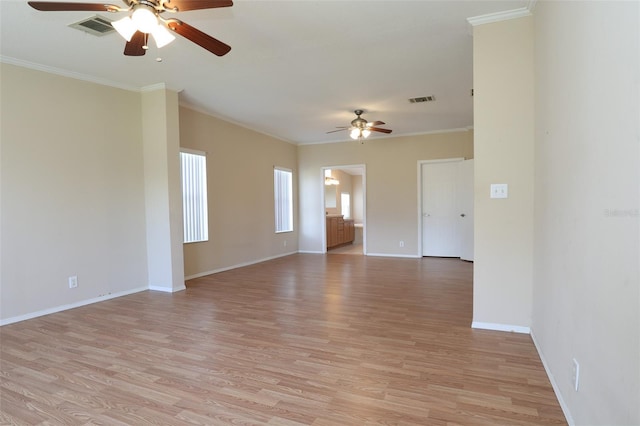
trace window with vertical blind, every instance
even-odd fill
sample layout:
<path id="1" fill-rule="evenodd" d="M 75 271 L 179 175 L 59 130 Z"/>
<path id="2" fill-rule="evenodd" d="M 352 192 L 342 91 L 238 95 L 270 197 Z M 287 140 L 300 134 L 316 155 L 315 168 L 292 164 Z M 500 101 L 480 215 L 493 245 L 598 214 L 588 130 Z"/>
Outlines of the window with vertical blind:
<path id="1" fill-rule="evenodd" d="M 181 166 L 182 195 L 183 199 L 183 213 L 184 243 L 199 242 L 208 240 L 208 216 L 207 193 L 206 168 L 206 157 L 204 152 L 185 150 L 181 150 L 180 154 Z"/>
<path id="2" fill-rule="evenodd" d="M 292 170 L 275 167 L 274 170 L 274 193 L 275 215 L 275 232 L 277 233 L 293 231 L 293 206 L 292 183 Z"/>

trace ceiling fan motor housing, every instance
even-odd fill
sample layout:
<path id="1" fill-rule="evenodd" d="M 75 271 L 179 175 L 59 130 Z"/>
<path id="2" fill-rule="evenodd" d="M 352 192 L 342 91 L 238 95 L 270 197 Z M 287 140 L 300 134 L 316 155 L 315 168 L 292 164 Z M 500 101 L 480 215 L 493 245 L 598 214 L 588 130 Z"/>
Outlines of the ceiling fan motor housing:
<path id="1" fill-rule="evenodd" d="M 362 129 L 366 127 L 367 121 L 359 116 L 363 114 L 363 110 L 355 110 L 354 112 L 357 116 L 358 117 L 350 122 L 352 126 L 357 128 Z"/>

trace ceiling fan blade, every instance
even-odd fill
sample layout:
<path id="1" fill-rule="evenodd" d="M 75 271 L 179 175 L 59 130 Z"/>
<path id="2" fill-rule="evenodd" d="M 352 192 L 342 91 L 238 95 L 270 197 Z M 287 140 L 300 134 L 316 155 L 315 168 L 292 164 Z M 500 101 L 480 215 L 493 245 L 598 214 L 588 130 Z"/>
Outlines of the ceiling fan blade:
<path id="1" fill-rule="evenodd" d="M 169 28 L 186 38 L 218 56 L 222 56 L 228 53 L 231 49 L 231 47 L 224 43 L 183 22 L 176 19 L 171 19 L 166 22 Z"/>
<path id="2" fill-rule="evenodd" d="M 337 130 L 330 131 L 326 132 L 327 134 L 336 132 L 343 131 L 348 129 L 348 127 L 343 127 L 345 128 L 340 128 Z"/>
<path id="3" fill-rule="evenodd" d="M 381 121 L 375 121 L 373 122 L 368 122 L 367 125 L 369 127 L 381 125 L 387 124 Z"/>
<path id="4" fill-rule="evenodd" d="M 373 127 L 369 127 L 368 130 L 379 132 L 386 133 L 388 134 L 392 132 L 392 130 L 381 128 Z"/>
<path id="5" fill-rule="evenodd" d="M 177 9 L 178 12 L 194 10 L 216 8 L 225 7 L 229 7 L 233 5 L 233 2 L 230 0 L 170 0 L 163 3 L 163 7 L 168 10 L 173 10 Z"/>
<path id="6" fill-rule="evenodd" d="M 27 3 L 36 10 L 45 11 L 118 11 L 127 10 L 111 4 L 85 3 L 61 2 L 52 2 L 30 1 Z"/>
<path id="7" fill-rule="evenodd" d="M 146 51 L 143 47 L 146 43 L 145 44 L 146 35 L 140 31 L 136 31 L 129 42 L 126 43 L 124 51 L 124 55 L 129 56 L 141 56 L 145 55 Z"/>

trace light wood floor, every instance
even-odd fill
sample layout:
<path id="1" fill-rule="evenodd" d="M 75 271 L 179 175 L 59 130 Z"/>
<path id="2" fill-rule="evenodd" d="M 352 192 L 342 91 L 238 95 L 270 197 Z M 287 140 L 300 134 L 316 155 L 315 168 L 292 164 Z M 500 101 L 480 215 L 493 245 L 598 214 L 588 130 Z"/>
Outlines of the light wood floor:
<path id="1" fill-rule="evenodd" d="M 327 251 L 327 254 L 344 254 L 359 255 L 363 255 L 363 244 L 348 244 L 347 245 L 331 249 Z"/>
<path id="2" fill-rule="evenodd" d="M 2 327 L 0 331 L 1 354 L 0 396 L 1 424 L 126 425 L 158 424 L 243 425 L 513 425 L 566 424 L 561 411 L 529 335 L 471 329 L 472 291 L 472 264 L 452 259 L 397 259 L 360 256 L 299 254 L 190 281 L 186 291 L 172 294 L 149 291 Z"/>

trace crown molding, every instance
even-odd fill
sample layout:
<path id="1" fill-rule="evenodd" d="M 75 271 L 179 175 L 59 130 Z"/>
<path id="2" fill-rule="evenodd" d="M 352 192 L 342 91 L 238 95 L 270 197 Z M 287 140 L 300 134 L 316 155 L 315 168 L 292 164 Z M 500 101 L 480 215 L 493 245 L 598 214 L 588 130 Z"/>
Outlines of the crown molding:
<path id="1" fill-rule="evenodd" d="M 486 24 L 499 22 L 507 20 L 531 16 L 532 14 L 531 10 L 535 7 L 535 0 L 531 0 L 527 7 L 493 13 L 467 18 L 467 22 L 473 27 Z"/>
<path id="2" fill-rule="evenodd" d="M 284 138 L 283 137 L 268 133 L 258 129 L 236 121 L 225 116 L 219 115 L 212 112 L 203 108 L 196 106 L 184 100 L 179 98 L 179 106 L 196 112 L 202 114 L 215 118 L 245 129 L 288 143 L 294 145 L 300 144 Z"/>
<path id="3" fill-rule="evenodd" d="M 141 87 L 139 90 L 141 93 L 150 92 L 158 90 L 166 90 L 168 89 L 165 83 L 157 83 L 155 84 L 149 85 Z"/>
<path id="4" fill-rule="evenodd" d="M 124 84 L 117 82 L 63 69 L 40 64 L 27 61 L 11 57 L 0 55 L 0 62 L 21 67 L 66 77 L 93 83 L 130 91 L 140 92 L 140 88 L 133 86 Z"/>
<path id="5" fill-rule="evenodd" d="M 473 131 L 473 126 L 467 126 L 462 128 L 453 128 L 436 130 L 420 132 L 404 133 L 399 133 L 391 135 L 380 135 L 378 133 L 374 139 L 366 138 L 365 141 L 377 140 L 394 138 L 398 138 L 418 136 L 432 135 Z M 327 144 L 349 142 L 353 142 L 354 140 L 350 138 L 345 138 L 347 139 L 324 141 L 308 142 L 302 143 L 298 143 L 298 145 L 314 145 Z"/>

